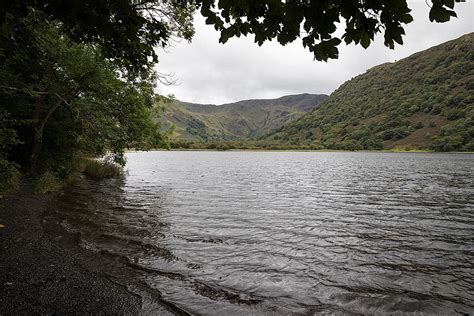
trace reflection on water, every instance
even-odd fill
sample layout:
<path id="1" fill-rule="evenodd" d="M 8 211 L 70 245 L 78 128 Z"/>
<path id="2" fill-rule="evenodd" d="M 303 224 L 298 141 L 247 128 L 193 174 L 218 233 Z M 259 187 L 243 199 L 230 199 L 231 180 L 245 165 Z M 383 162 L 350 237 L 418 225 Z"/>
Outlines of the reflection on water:
<path id="1" fill-rule="evenodd" d="M 160 291 L 165 300 L 191 313 L 212 314 L 312 314 L 322 312 L 349 312 L 375 314 L 398 312 L 422 312 L 430 314 L 472 313 L 474 298 L 474 155 L 436 154 L 240 152 L 150 152 L 127 154 L 129 174 L 123 179 L 98 182 L 83 180 L 61 197 L 57 210 L 64 218 L 63 227 L 81 233 L 81 245 L 124 258 L 141 273 L 149 287 Z"/>

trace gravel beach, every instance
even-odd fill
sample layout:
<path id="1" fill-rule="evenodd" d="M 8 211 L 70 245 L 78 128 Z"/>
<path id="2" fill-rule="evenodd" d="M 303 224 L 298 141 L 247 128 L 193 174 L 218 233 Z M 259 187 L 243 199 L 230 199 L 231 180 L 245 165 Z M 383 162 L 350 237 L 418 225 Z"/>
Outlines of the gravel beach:
<path id="1" fill-rule="evenodd" d="M 11 196 L 0 198 L 0 315 L 35 314 L 125 314 L 129 315 L 146 314 L 186 314 L 178 308 L 160 299 L 160 293 L 150 292 L 142 282 L 136 272 L 125 263 L 110 257 L 81 248 L 78 244 L 79 236 L 65 232 L 58 223 L 47 216 L 57 194 L 41 195 L 33 195 L 31 185 L 24 184 L 19 192 Z"/>

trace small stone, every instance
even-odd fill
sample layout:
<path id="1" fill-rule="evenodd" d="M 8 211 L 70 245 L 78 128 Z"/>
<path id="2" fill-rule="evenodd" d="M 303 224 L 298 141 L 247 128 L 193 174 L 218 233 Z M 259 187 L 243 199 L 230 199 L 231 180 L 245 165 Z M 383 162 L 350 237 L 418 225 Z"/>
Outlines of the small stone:
<path id="1" fill-rule="evenodd" d="M 8 282 L 3 283 L 7 286 L 11 286 L 14 284 L 10 282 Z"/>

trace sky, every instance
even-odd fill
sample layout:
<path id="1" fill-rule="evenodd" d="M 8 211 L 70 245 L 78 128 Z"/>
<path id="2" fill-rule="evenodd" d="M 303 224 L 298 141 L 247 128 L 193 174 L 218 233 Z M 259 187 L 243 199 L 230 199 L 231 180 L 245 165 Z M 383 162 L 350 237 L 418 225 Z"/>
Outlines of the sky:
<path id="1" fill-rule="evenodd" d="M 264 43 L 260 48 L 253 40 L 253 36 L 230 39 L 226 44 L 218 43 L 219 33 L 211 26 L 205 24 L 202 17 L 196 13 L 194 22 L 196 32 L 191 43 L 184 41 L 174 43 L 164 51 L 159 52 L 159 62 L 155 69 L 160 73 L 171 74 L 176 83 L 170 86 L 158 85 L 157 92 L 161 94 L 173 94 L 179 100 L 198 103 L 221 104 L 248 99 L 275 98 L 285 95 L 305 93 L 329 94 L 346 81 L 381 63 L 396 61 L 417 52 L 474 31 L 474 1 L 468 0 L 463 3 L 457 3 L 455 9 L 458 17 L 446 23 L 431 23 L 428 18 L 429 8 L 424 0 L 408 1 L 414 21 L 406 26 L 403 46 L 396 45 L 394 51 L 383 45 L 383 35 L 379 34 L 368 49 L 343 43 L 339 44 L 339 59 L 322 62 L 314 60 L 312 53 L 305 49 L 299 39 L 289 45 L 283 46 L 275 42 Z"/>

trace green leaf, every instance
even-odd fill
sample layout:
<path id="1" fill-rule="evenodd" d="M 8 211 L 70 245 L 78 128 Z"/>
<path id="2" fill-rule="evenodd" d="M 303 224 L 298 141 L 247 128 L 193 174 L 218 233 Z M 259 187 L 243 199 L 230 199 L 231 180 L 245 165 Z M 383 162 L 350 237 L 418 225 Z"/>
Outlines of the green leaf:
<path id="1" fill-rule="evenodd" d="M 449 21 L 451 17 L 451 16 L 456 17 L 457 16 L 455 12 L 451 10 L 448 10 L 443 7 L 433 5 L 429 13 L 429 17 L 431 22 L 435 21 L 439 23 L 443 23 Z"/>
<path id="2" fill-rule="evenodd" d="M 370 43 L 370 39 L 369 35 L 365 32 L 362 32 L 361 35 L 361 40 L 360 42 L 363 48 L 366 49 L 369 47 Z"/>
<path id="3" fill-rule="evenodd" d="M 406 24 L 411 23 L 413 21 L 413 17 L 409 14 L 405 14 L 400 17 L 400 21 Z"/>

